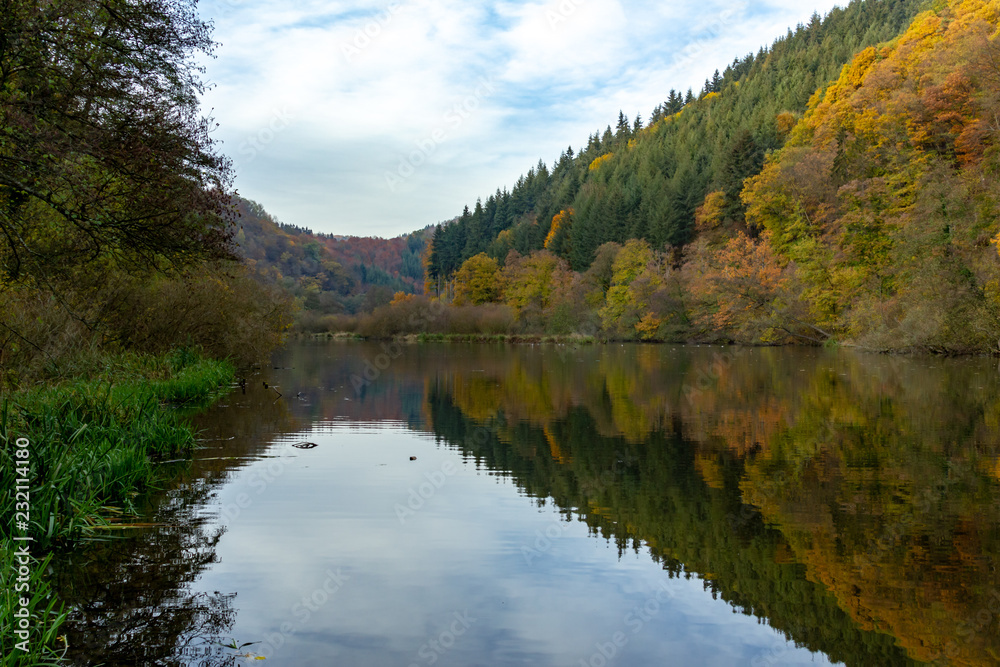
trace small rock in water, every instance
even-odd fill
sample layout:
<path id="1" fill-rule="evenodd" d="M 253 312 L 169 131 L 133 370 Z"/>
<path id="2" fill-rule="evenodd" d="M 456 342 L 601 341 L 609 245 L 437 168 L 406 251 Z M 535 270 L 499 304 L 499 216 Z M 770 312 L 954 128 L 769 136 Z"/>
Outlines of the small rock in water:
<path id="1" fill-rule="evenodd" d="M 410 461 L 414 461 L 418 459 L 417 458 L 416 456 L 410 456 Z"/>

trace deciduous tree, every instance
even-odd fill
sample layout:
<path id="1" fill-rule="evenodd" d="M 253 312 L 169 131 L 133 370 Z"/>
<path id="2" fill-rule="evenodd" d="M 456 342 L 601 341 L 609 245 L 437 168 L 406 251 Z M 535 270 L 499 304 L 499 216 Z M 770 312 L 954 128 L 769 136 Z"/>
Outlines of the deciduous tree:
<path id="1" fill-rule="evenodd" d="M 231 257 L 229 210 L 230 161 L 218 153 L 209 134 L 212 124 L 199 113 L 198 96 L 204 90 L 194 58 L 200 53 L 211 53 L 210 25 L 198 18 L 194 0 L 67 0 L 40 3 L 32 0 L 6 0 L 0 13 L 0 271 L 7 281 L 47 280 L 84 265 L 100 270 L 102 260 L 131 268 L 189 264 L 203 259 Z"/>

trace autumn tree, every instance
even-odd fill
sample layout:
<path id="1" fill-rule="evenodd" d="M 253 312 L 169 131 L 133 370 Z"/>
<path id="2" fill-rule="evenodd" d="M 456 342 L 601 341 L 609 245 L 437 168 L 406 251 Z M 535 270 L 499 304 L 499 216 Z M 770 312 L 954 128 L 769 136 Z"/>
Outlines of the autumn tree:
<path id="1" fill-rule="evenodd" d="M 200 115 L 198 95 L 204 90 L 194 58 L 213 51 L 209 25 L 198 18 L 194 0 L 70 0 L 52 3 L 10 0 L 0 13 L 0 201 L 0 270 L 5 281 L 49 281 L 80 266 L 97 268 L 108 261 L 131 270 L 187 265 L 205 258 L 231 257 L 228 196 L 230 161 L 216 152 L 210 134 L 211 122 Z"/>
<path id="2" fill-rule="evenodd" d="M 503 273 L 505 289 L 504 301 L 513 308 L 518 315 L 531 311 L 539 315 L 551 307 L 556 294 L 567 287 L 573 279 L 567 262 L 557 257 L 549 251 L 540 251 L 523 257 L 514 252 L 509 255 Z"/>
<path id="3" fill-rule="evenodd" d="M 711 329 L 726 332 L 737 340 L 746 343 L 778 342 L 793 338 L 805 341 L 822 342 L 830 335 L 807 321 L 795 290 L 794 267 L 788 267 L 774 251 L 766 234 L 762 238 L 753 239 L 740 232 L 720 249 L 707 255 L 693 283 L 693 289 L 709 306 L 702 314 L 703 321 Z"/>
<path id="4" fill-rule="evenodd" d="M 553 217 L 550 230 L 544 242 L 544 248 L 561 257 L 565 257 L 570 252 L 569 237 L 573 213 L 570 209 L 560 211 L 557 215 Z"/>
<path id="5" fill-rule="evenodd" d="M 455 296 L 453 301 L 457 305 L 470 304 L 475 305 L 499 301 L 503 293 L 503 274 L 497 261 L 484 253 L 480 253 L 466 260 L 455 274 L 454 283 Z"/>
<path id="6" fill-rule="evenodd" d="M 605 303 L 600 313 L 604 329 L 616 336 L 631 337 L 635 335 L 635 325 L 639 323 L 647 313 L 650 297 L 663 283 L 656 266 L 657 258 L 649 244 L 643 240 L 634 239 L 627 242 L 616 255 L 612 267 L 611 284 L 607 292 Z"/>
<path id="7" fill-rule="evenodd" d="M 815 325 L 863 345 L 880 349 L 917 348 L 956 351 L 993 348 L 1000 333 L 995 292 L 1000 267 L 986 246 L 995 231 L 998 203 L 995 170 L 988 157 L 996 136 L 996 33 L 1000 15 L 994 4 L 976 0 L 951 3 L 918 16 L 900 39 L 890 45 L 861 51 L 831 86 L 817 94 L 781 152 L 773 153 L 760 175 L 750 178 L 742 195 L 751 224 L 768 231 L 771 245 L 780 256 L 795 263 Z"/>

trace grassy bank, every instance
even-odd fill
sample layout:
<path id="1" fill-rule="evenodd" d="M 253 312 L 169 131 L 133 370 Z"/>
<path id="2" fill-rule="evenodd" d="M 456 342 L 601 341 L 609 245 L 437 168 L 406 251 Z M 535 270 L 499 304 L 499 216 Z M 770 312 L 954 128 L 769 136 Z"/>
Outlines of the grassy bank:
<path id="1" fill-rule="evenodd" d="M 227 389 L 235 373 L 232 364 L 204 359 L 195 353 L 181 350 L 164 357 L 123 355 L 106 358 L 100 373 L 70 381 L 20 390 L 4 397 L 0 406 L 0 500 L 4 529 L 0 614 L 6 623 L 20 609 L 19 600 L 11 593 L 19 570 L 13 555 L 13 536 L 29 535 L 31 556 L 28 601 L 32 652 L 15 651 L 10 631 L 0 636 L 0 654 L 8 657 L 5 665 L 49 664 L 61 645 L 56 636 L 63 612 L 44 582 L 45 555 L 84 540 L 99 538 L 125 523 L 138 497 L 166 479 L 163 462 L 194 449 L 195 435 L 183 420 L 181 408 L 202 406 Z M 18 480 L 27 472 L 31 497 L 24 506 L 25 496 L 17 497 Z M 19 526 L 17 513 L 27 508 L 30 516 L 26 532 Z"/>

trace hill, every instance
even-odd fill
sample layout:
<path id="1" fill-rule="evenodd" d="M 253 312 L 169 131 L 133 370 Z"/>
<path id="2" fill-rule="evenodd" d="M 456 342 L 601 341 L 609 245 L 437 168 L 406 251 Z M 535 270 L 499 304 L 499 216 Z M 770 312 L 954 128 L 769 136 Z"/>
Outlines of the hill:
<path id="1" fill-rule="evenodd" d="M 800 27 L 758 52 L 737 60 L 707 83 L 699 95 L 672 93 L 654 112 L 649 126 L 623 117 L 577 152 L 568 148 L 551 170 L 541 161 L 509 191 L 499 191 L 451 224 L 436 228 L 428 260 L 428 282 L 442 298 L 461 304 L 506 304 L 518 331 L 579 332 L 621 339 L 700 341 L 846 343 L 880 349 L 919 349 L 946 352 L 991 351 L 1000 346 L 999 178 L 1000 49 L 998 1 L 942 1 L 920 14 L 925 3 L 908 0 L 860 0 Z"/>
<path id="2" fill-rule="evenodd" d="M 550 169 L 541 161 L 516 183 L 511 192 L 499 190 L 469 211 L 468 206 L 456 225 L 439 228 L 429 269 L 431 279 L 450 278 L 465 260 L 483 251 L 502 262 L 511 248 L 522 254 L 548 247 L 579 271 L 589 268 L 600 244 L 642 237 L 658 248 L 690 243 L 695 233 L 695 212 L 710 191 L 723 191 L 726 214 L 740 221 L 744 211 L 739 195 L 744 179 L 761 171 L 766 152 L 782 147 L 792 127 L 806 110 L 812 94 L 836 79 L 842 67 L 863 49 L 897 37 L 926 3 L 922 0 L 855 0 L 846 9 L 836 8 L 822 20 L 816 14 L 808 25 L 801 25 L 766 48 L 737 59 L 707 82 L 701 93 L 670 91 L 666 101 L 653 110 L 648 128 L 639 117 L 632 121 L 621 113 L 615 126 L 593 134 L 578 152 L 569 147 Z"/>
<path id="3" fill-rule="evenodd" d="M 364 313 L 389 302 L 395 293 L 422 293 L 424 272 L 422 257 L 430 235 L 430 228 L 391 239 L 315 234 L 311 230 L 279 222 L 255 201 L 237 199 L 239 218 L 236 240 L 239 253 L 254 270 L 287 290 L 295 296 L 301 310 L 300 320 L 324 315 Z"/>

